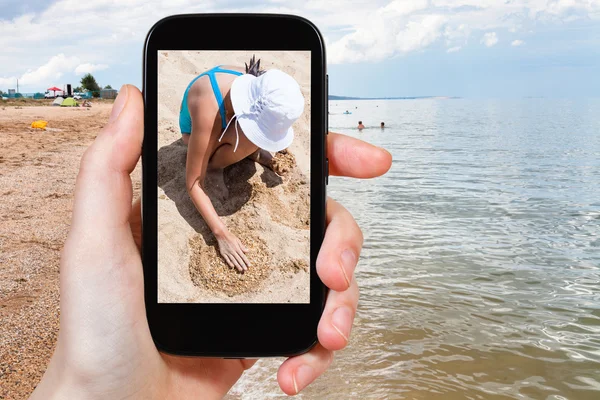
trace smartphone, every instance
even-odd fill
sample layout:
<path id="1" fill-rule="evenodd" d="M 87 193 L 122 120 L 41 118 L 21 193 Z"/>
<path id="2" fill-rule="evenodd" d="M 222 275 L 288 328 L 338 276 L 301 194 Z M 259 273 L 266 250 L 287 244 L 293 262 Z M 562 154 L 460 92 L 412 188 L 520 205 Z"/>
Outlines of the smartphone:
<path id="1" fill-rule="evenodd" d="M 327 114 L 327 79 L 323 36 L 311 22 L 298 16 L 255 14 L 199 14 L 173 16 L 160 20 L 149 30 L 144 47 L 143 93 L 145 104 L 145 130 L 142 153 L 142 249 L 147 317 L 153 339 L 160 351 L 176 355 L 239 358 L 297 355 L 307 351 L 317 343 L 317 326 L 323 311 L 327 291 L 316 273 L 316 259 L 326 230 L 325 210 L 328 163 L 326 156 Z"/>

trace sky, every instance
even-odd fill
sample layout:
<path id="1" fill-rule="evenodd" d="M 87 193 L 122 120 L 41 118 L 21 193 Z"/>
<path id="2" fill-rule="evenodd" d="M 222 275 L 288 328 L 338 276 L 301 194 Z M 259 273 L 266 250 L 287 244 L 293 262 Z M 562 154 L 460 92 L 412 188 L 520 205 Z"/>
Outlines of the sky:
<path id="1" fill-rule="evenodd" d="M 66 83 L 78 84 L 83 74 L 91 72 L 100 84 L 119 87 L 126 82 L 141 86 L 143 41 L 150 27 L 161 18 L 173 14 L 208 12 L 263 12 L 301 15 L 313 21 L 325 36 L 330 87 L 330 94 L 367 97 L 400 96 L 452 96 L 477 98 L 548 97 L 600 97 L 600 0 L 229 0 L 92 0 L 0 0 L 0 91 L 15 87 L 18 78 L 20 92 L 37 92 L 51 86 L 62 86 Z"/>

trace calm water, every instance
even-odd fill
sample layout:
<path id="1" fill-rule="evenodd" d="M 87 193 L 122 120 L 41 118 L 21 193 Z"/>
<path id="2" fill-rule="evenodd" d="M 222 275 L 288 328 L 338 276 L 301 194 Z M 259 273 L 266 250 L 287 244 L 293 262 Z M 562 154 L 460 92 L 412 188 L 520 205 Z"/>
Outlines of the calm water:
<path id="1" fill-rule="evenodd" d="M 334 366 L 304 393 L 303 398 L 431 399 L 496 398 L 542 399 L 600 399 L 600 100 L 475 100 L 346 101 L 330 102 L 330 128 L 387 148 L 394 155 L 393 169 L 383 178 L 363 182 L 332 177 L 329 194 L 345 203 L 365 231 L 365 246 L 357 273 L 362 295 L 350 347 L 337 355 Z M 263 360 L 234 388 L 229 398 L 258 398 L 283 397 L 275 381 L 277 360 Z M 361 134 L 354 129 L 359 119 L 368 127 Z M 386 121 L 386 130 L 379 130 L 379 121 Z M 353 115 L 339 114 L 348 108 Z"/>

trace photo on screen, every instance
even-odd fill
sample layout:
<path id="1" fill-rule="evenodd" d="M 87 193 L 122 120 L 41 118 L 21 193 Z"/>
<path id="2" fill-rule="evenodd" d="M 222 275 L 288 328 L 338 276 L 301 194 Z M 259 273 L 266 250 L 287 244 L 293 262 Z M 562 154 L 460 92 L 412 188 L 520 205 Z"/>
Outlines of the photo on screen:
<path id="1" fill-rule="evenodd" d="M 311 64 L 310 51 L 158 51 L 158 291 L 158 303 L 310 303 L 310 108 Z"/>

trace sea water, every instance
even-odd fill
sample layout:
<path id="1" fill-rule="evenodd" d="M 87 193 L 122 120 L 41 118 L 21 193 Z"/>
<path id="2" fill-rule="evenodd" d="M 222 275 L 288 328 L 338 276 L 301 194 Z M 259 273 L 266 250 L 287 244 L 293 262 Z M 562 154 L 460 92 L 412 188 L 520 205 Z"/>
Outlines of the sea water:
<path id="1" fill-rule="evenodd" d="M 349 347 L 337 354 L 331 368 L 302 394 L 301 398 L 328 399 L 492 399 L 497 398 L 542 399 L 600 399 L 600 99 L 528 99 L 504 100 L 434 99 L 381 101 L 330 101 L 330 128 L 385 148 L 393 154 L 393 167 L 385 177 L 362 181 L 332 176 L 328 193 L 349 208 L 364 231 L 365 243 L 356 275 L 362 293 Z M 285 397 L 276 384 L 276 372 L 281 360 L 261 360 L 233 389 L 228 399 Z M 359 119 L 367 128 L 356 130 Z"/>

